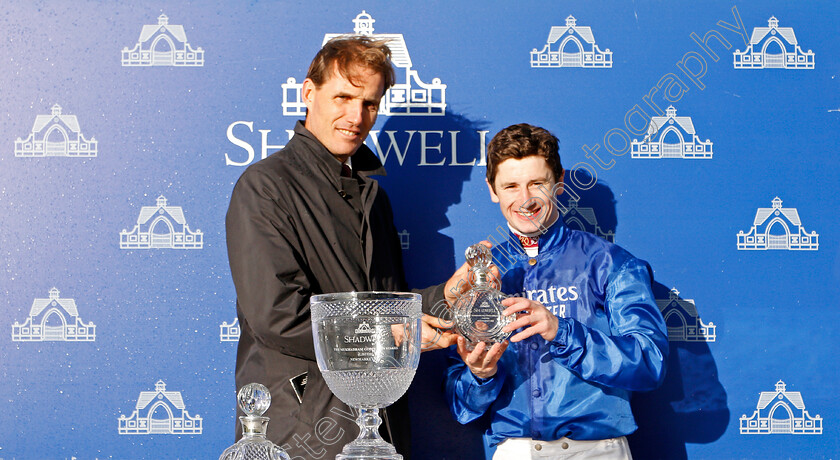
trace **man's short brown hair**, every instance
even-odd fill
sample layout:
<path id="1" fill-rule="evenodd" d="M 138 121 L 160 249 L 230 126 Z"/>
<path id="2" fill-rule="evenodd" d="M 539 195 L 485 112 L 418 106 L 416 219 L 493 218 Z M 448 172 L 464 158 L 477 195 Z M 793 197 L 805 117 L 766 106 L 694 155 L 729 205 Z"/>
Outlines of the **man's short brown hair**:
<path id="1" fill-rule="evenodd" d="M 559 155 L 558 138 L 543 128 L 523 123 L 510 126 L 502 130 L 495 135 L 488 146 L 486 178 L 495 191 L 494 180 L 498 169 L 498 165 L 509 158 L 520 159 L 530 156 L 539 156 L 545 159 L 554 176 L 554 180 L 560 182 L 563 178 L 564 172 Z"/>
<path id="2" fill-rule="evenodd" d="M 330 78 L 334 63 L 341 76 L 354 85 L 354 79 L 360 67 L 364 69 L 369 69 L 383 76 L 384 84 L 383 93 L 395 83 L 395 74 L 390 60 L 391 52 L 386 44 L 388 40 L 373 39 L 367 36 L 355 35 L 344 35 L 332 39 L 326 43 L 316 55 L 311 63 L 306 77 L 312 81 L 316 87 L 320 87 Z"/>

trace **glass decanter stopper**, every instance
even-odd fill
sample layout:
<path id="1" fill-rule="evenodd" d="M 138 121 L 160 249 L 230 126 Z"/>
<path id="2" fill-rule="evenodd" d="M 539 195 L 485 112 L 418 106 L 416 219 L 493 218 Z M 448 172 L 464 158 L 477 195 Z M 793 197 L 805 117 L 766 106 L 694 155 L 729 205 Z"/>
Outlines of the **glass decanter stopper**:
<path id="1" fill-rule="evenodd" d="M 500 302 L 507 297 L 492 285 L 492 275 L 489 268 L 492 261 L 492 255 L 489 249 L 482 244 L 475 244 L 466 249 L 465 256 L 468 264 L 472 267 L 473 279 L 473 285 L 471 289 L 460 296 L 453 305 L 453 319 L 456 331 L 467 339 L 469 349 L 479 342 L 496 343 L 506 340 L 511 334 L 502 331 L 502 328 L 514 320 L 514 316 L 505 316 L 501 313 L 506 309 Z"/>
<path id="2" fill-rule="evenodd" d="M 266 438 L 266 434 L 269 418 L 261 415 L 270 407 L 271 397 L 269 391 L 264 385 L 257 383 L 251 383 L 241 388 L 238 393 L 238 403 L 240 408 L 247 415 L 238 417 L 243 428 L 243 437 L 236 443 L 225 450 L 218 460 L 290 460 L 288 454 L 281 448 L 277 446 Z"/>

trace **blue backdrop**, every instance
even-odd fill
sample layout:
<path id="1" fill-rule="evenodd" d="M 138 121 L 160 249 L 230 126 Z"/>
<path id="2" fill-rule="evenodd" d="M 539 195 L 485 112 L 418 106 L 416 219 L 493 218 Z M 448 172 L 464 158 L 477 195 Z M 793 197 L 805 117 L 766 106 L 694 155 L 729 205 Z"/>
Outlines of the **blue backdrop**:
<path id="1" fill-rule="evenodd" d="M 215 458 L 234 440 L 235 297 L 225 250 L 224 217 L 233 185 L 246 166 L 281 147 L 300 112 L 298 89 L 310 60 L 327 35 L 354 32 L 388 35 L 395 51 L 398 79 L 367 142 L 382 158 L 390 174 L 380 180 L 392 198 L 410 283 L 417 288 L 444 280 L 463 260 L 463 249 L 480 239 L 495 238 L 504 221 L 484 186 L 484 145 L 501 128 L 520 121 L 544 126 L 560 138 L 568 192 L 562 198 L 567 224 L 610 238 L 653 266 L 657 299 L 668 324 L 672 351 L 664 387 L 633 398 L 640 430 L 630 438 L 635 458 L 836 458 L 840 451 L 838 385 L 838 228 L 840 159 L 835 155 L 840 117 L 840 40 L 836 37 L 840 6 L 836 1 L 735 3 L 722 1 L 394 2 L 195 1 L 191 2 L 5 1 L 0 9 L 0 143 L 0 329 L 0 459 Z M 441 391 L 443 353 L 425 353 L 410 392 L 417 459 L 484 459 L 480 438 L 482 420 L 463 428 L 451 420 Z"/>

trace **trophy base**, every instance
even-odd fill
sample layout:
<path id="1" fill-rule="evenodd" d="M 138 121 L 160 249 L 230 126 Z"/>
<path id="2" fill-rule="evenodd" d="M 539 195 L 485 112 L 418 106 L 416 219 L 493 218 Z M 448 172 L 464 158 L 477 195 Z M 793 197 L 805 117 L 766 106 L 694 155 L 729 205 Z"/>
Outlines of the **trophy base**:
<path id="1" fill-rule="evenodd" d="M 397 453 L 395 449 L 391 444 L 381 441 L 381 443 L 371 444 L 358 444 L 352 443 L 345 446 L 341 453 L 336 456 L 336 460 L 403 460 L 403 456 Z"/>
<path id="2" fill-rule="evenodd" d="M 505 338 L 500 340 L 494 339 L 478 340 L 474 342 L 469 339 L 466 340 L 465 346 L 466 350 L 470 351 L 474 350 L 476 346 L 480 343 L 485 343 L 485 351 L 490 349 L 494 345 L 497 343 L 501 343 L 508 339 Z"/>
<path id="3" fill-rule="evenodd" d="M 359 436 L 353 441 L 345 445 L 341 453 L 336 456 L 336 460 L 403 460 L 403 456 L 397 453 L 393 445 L 381 438 L 379 434 L 378 429 L 382 421 L 379 415 L 379 408 L 375 406 L 371 407 L 358 407 L 359 413 L 357 420 L 360 430 Z"/>

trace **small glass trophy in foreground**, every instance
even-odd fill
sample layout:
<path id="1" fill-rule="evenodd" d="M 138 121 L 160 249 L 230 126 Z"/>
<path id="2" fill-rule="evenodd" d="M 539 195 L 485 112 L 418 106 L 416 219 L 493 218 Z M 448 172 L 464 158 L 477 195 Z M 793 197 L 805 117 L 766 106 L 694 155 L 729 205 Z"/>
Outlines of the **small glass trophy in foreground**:
<path id="1" fill-rule="evenodd" d="M 265 438 L 269 418 L 261 415 L 270 407 L 271 398 L 270 393 L 264 385 L 257 383 L 251 383 L 242 387 L 238 393 L 238 402 L 241 409 L 246 415 L 238 417 L 243 428 L 243 437 L 236 443 L 225 450 L 218 460 L 289 460 L 290 458 L 284 450 Z"/>
<path id="2" fill-rule="evenodd" d="M 359 412 L 357 420 L 361 432 L 355 440 L 344 446 L 342 453 L 336 456 L 336 460 L 359 460 L 363 459 L 402 460 L 395 448 L 380 437 L 378 430 L 382 420 L 377 411 L 392 404 L 407 391 L 419 363 L 420 344 L 421 298 L 420 294 L 381 292 L 350 292 L 311 296 L 310 300 L 313 337 L 318 365 L 329 388 L 338 398 Z"/>
<path id="3" fill-rule="evenodd" d="M 473 349 L 476 344 L 482 342 L 490 344 L 502 342 L 509 337 L 510 333 L 503 332 L 502 328 L 514 320 L 514 316 L 505 316 L 501 313 L 506 309 L 500 302 L 507 297 L 491 285 L 492 275 L 489 268 L 492 261 L 492 255 L 489 249 L 482 244 L 475 244 L 466 249 L 465 255 L 466 259 L 471 268 L 474 280 L 472 288 L 460 296 L 453 305 L 452 314 L 455 330 L 468 340 L 467 349 Z"/>

